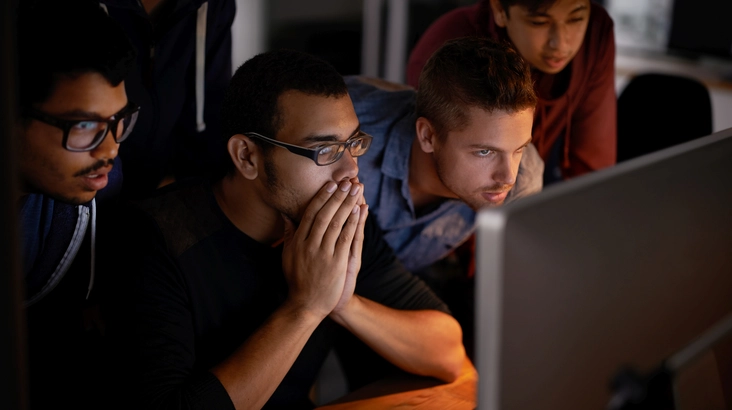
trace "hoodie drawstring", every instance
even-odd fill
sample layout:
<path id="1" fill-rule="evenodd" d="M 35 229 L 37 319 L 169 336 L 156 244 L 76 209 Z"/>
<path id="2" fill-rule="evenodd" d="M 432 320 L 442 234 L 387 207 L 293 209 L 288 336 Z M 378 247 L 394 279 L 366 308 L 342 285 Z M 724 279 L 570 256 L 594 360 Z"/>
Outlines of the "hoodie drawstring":
<path id="1" fill-rule="evenodd" d="M 86 297 L 87 301 L 89 297 L 94 284 L 95 274 L 95 256 L 96 234 L 96 206 L 95 199 L 92 199 L 90 204 L 91 222 L 91 248 L 90 275 L 90 279 L 88 287 L 88 291 Z"/>
<path id="2" fill-rule="evenodd" d="M 204 131 L 206 127 L 204 116 L 205 97 L 204 99 L 205 65 L 206 31 L 207 23 L 207 13 L 208 3 L 204 2 L 199 8 L 197 12 L 196 35 L 196 47 L 195 56 L 196 60 L 195 73 L 196 112 L 196 127 L 198 132 Z M 100 3 L 100 7 L 109 15 L 108 9 L 105 4 Z"/>
<path id="3" fill-rule="evenodd" d="M 197 14 L 196 41 L 196 72 L 195 76 L 196 108 L 196 117 L 197 131 L 202 132 L 207 128 L 204 119 L 204 102 L 205 58 L 206 36 L 207 12 L 208 3 L 206 2 L 199 7 Z"/>

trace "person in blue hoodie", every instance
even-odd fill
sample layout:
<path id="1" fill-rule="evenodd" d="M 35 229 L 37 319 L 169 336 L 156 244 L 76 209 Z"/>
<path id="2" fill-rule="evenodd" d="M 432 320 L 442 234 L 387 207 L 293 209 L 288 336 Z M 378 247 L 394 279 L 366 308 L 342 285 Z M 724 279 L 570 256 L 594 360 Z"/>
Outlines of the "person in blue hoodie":
<path id="1" fill-rule="evenodd" d="M 25 298 L 26 336 L 28 349 L 29 401 L 32 409 L 57 408 L 102 408 L 97 400 L 103 393 L 100 376 L 103 364 L 102 335 L 97 306 L 99 290 L 97 243 L 97 207 L 101 211 L 117 197 L 122 179 L 117 157 L 120 144 L 129 136 L 138 116 L 139 107 L 126 98 L 124 79 L 134 62 L 135 51 L 122 29 L 104 13 L 96 2 L 29 2 L 19 6 L 17 17 L 19 104 L 16 132 L 21 190 L 18 200 Z"/>
<path id="2" fill-rule="evenodd" d="M 120 148 L 120 156 L 125 167 L 125 177 L 121 195 L 126 198 L 139 199 L 150 194 L 160 186 L 177 179 L 205 175 L 212 166 L 229 158 L 218 155 L 214 145 L 221 132 L 221 101 L 232 74 L 232 40 L 231 29 L 236 13 L 236 0 L 101 0 L 100 3 L 110 16 L 123 27 L 138 53 L 132 73 L 125 81 L 127 93 L 141 108 L 140 118 L 127 143 Z"/>

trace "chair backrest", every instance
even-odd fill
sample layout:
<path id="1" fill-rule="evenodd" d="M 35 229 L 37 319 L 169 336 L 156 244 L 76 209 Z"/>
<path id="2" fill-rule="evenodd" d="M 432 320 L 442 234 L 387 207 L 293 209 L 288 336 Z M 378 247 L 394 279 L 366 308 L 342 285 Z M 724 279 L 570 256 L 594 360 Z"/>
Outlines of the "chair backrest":
<path id="1" fill-rule="evenodd" d="M 693 78 L 669 74 L 647 73 L 633 77 L 618 97 L 618 127 L 617 158 L 618 162 L 633 158 L 697 138 L 712 134 L 712 112 L 710 95 L 706 85 Z"/>

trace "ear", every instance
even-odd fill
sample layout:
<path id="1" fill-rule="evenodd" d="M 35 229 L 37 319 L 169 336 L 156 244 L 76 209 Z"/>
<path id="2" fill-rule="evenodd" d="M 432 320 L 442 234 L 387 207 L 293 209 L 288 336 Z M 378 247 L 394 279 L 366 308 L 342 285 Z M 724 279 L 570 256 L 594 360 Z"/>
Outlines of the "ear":
<path id="1" fill-rule="evenodd" d="M 415 124 L 416 132 L 416 137 L 418 141 L 423 152 L 428 153 L 432 153 L 435 149 L 435 145 L 437 138 L 436 130 L 432 123 L 427 119 L 423 117 L 418 117 Z"/>
<path id="2" fill-rule="evenodd" d="M 250 180 L 254 180 L 258 175 L 258 169 L 262 163 L 263 157 L 260 149 L 250 138 L 242 134 L 236 134 L 231 137 L 226 145 L 231 159 L 241 175 Z"/>
<path id="3" fill-rule="evenodd" d="M 496 25 L 505 29 L 507 21 L 508 17 L 507 18 L 506 12 L 500 3 L 500 0 L 490 0 L 490 4 Z"/>

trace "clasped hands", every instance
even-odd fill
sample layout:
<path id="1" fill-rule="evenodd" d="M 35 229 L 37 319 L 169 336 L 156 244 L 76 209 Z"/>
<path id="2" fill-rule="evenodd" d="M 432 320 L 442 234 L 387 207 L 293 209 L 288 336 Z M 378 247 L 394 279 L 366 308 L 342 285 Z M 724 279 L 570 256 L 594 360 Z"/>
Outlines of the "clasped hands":
<path id="1" fill-rule="evenodd" d="M 358 273 L 360 268 L 365 224 L 368 213 L 368 206 L 363 199 L 363 185 L 356 179 L 337 183 L 331 181 L 325 184 L 311 201 L 306 209 L 298 227 L 284 215 L 285 225 L 283 252 L 283 270 L 289 287 L 288 296 L 289 301 L 305 311 L 317 315 L 321 320 L 330 314 L 335 319 L 341 311 L 345 310 L 352 298 Z"/>

